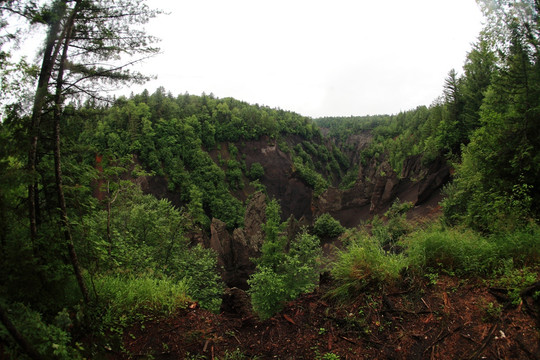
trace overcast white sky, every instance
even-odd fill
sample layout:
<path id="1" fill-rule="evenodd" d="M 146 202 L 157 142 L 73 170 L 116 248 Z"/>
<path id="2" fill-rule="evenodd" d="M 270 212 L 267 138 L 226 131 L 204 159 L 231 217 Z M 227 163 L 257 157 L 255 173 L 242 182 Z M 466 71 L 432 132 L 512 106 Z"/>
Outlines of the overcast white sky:
<path id="1" fill-rule="evenodd" d="M 143 63 L 143 72 L 159 76 L 156 80 L 129 90 L 137 93 L 145 88 L 152 92 L 160 85 L 175 95 L 186 92 L 197 95 L 206 92 L 221 98 L 230 97 L 249 102 L 294 111 L 311 117 L 380 114 L 390 114 L 429 104 L 442 93 L 442 85 L 449 70 L 454 68 L 460 72 L 466 56 L 482 27 L 482 16 L 474 0 L 224 0 L 149 0 L 149 5 L 171 12 L 154 20 L 147 26 L 148 32 L 162 39 L 160 46 L 163 53 Z"/>

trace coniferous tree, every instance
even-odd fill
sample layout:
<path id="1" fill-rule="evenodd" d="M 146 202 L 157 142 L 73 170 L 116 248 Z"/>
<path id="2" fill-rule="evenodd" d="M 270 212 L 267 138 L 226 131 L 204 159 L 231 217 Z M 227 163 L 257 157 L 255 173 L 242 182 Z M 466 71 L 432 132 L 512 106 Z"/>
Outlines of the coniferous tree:
<path id="1" fill-rule="evenodd" d="M 157 14 L 155 10 L 150 10 L 142 0 L 134 1 L 123 0 L 114 2 L 98 0 L 55 0 L 35 12 L 35 17 L 39 17 L 48 28 L 39 76 L 34 98 L 29 132 L 30 142 L 28 157 L 28 169 L 30 180 L 28 188 L 28 204 L 30 231 L 30 238 L 34 244 L 38 236 L 39 226 L 40 198 L 37 169 L 39 163 L 38 148 L 40 138 L 45 131 L 53 134 L 56 189 L 62 229 L 71 259 L 84 299 L 88 302 L 88 292 L 85 288 L 74 247 L 70 229 L 61 168 L 61 119 L 63 115 L 63 105 L 66 98 L 76 96 L 103 98 L 98 92 L 105 90 L 103 85 L 113 82 L 141 82 L 148 78 L 139 73 L 132 73 L 125 67 L 134 60 L 119 64 L 120 55 L 151 55 L 158 51 L 152 44 L 155 40 L 138 27 Z M 43 129 L 43 119 L 52 113 L 52 129 Z"/>
<path id="2" fill-rule="evenodd" d="M 538 5 L 527 1 L 513 6 L 506 1 L 497 1 L 494 7 L 485 8 L 490 21 L 488 26 L 499 53 L 498 67 L 485 94 L 479 114 L 481 127 L 474 132 L 469 145 L 465 148 L 461 164 L 457 168 L 455 181 L 449 191 L 449 196 L 445 201 L 445 213 L 448 219 L 463 221 L 484 230 L 494 230 L 502 219 L 509 218 L 518 223 L 539 215 L 538 205 L 540 200 L 537 190 L 540 186 L 540 126 L 538 120 L 540 113 L 540 77 L 538 59 Z"/>

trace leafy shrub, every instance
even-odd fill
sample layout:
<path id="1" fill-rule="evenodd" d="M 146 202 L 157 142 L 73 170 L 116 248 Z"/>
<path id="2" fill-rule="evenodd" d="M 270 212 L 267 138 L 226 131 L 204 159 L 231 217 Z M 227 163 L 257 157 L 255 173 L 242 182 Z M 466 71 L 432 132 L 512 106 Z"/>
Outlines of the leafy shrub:
<path id="1" fill-rule="evenodd" d="M 223 358 L 216 357 L 216 360 L 244 360 L 249 358 L 238 348 L 231 352 L 227 350 L 225 352 L 223 356 Z"/>
<path id="2" fill-rule="evenodd" d="M 518 305 L 521 301 L 521 291 L 531 285 L 538 281 L 538 269 L 533 269 L 529 267 L 516 268 L 512 260 L 510 260 L 505 262 L 501 269 L 496 272 L 498 276 L 494 281 L 495 286 L 505 288 L 509 290 L 510 299 L 514 305 Z"/>
<path id="3" fill-rule="evenodd" d="M 13 303 L 6 307 L 11 321 L 21 334 L 44 359 L 63 359 L 68 360 L 81 358 L 79 351 L 72 346 L 71 341 L 71 337 L 67 330 L 71 322 L 69 315 L 65 310 L 58 314 L 57 320 L 66 318 L 66 321 L 55 321 L 57 324 L 49 324 L 44 321 L 40 313 L 33 310 L 21 303 Z M 7 345 L 1 350 L 6 351 L 8 358 L 17 359 L 29 359 L 26 355 L 22 353 L 16 344 L 11 342 L 11 338 L 4 326 L 0 322 L 0 338 Z"/>
<path id="4" fill-rule="evenodd" d="M 286 238 L 279 234 L 285 225 L 280 223 L 280 208 L 276 200 L 272 200 L 267 206 L 266 210 L 267 222 L 262 226 L 266 237 L 261 252 L 261 257 L 256 260 L 257 267 L 255 272 L 248 281 L 253 308 L 261 319 L 267 319 L 282 309 L 285 302 L 295 299 L 299 295 L 313 290 L 317 284 L 319 273 L 320 248 L 318 238 L 305 232 L 300 234 L 291 242 L 289 251 L 285 252 L 286 244 Z"/>
<path id="5" fill-rule="evenodd" d="M 511 268 L 537 264 L 540 257 L 540 231 L 538 225 L 531 225 L 521 230 L 487 236 L 468 230 L 462 230 L 455 228 L 443 229 L 432 227 L 418 232 L 410 236 L 406 241 L 408 248 L 407 253 L 411 265 L 423 271 L 430 269 L 443 269 L 461 274 L 486 275 L 503 270 L 508 271 L 508 262 L 514 264 Z"/>
<path id="6" fill-rule="evenodd" d="M 329 184 L 327 180 L 319 173 L 310 166 L 304 163 L 301 157 L 293 157 L 293 163 L 295 168 L 301 179 L 314 189 L 315 197 L 321 194 L 328 188 Z"/>
<path id="7" fill-rule="evenodd" d="M 272 316 L 281 310 L 286 302 L 297 298 L 300 294 L 312 291 L 316 286 L 319 276 L 319 265 L 320 251 L 318 238 L 305 232 L 294 240 L 288 253 L 284 253 L 283 262 L 276 264 L 275 269 L 271 266 L 267 265 L 259 265 L 256 271 L 248 281 L 250 288 L 251 299 L 254 311 L 264 320 Z"/>
<path id="8" fill-rule="evenodd" d="M 264 170 L 263 166 L 259 163 L 257 162 L 253 162 L 255 163 L 252 163 L 249 171 L 247 175 L 249 179 L 253 181 L 259 179 L 261 179 L 264 174 Z"/>
<path id="9" fill-rule="evenodd" d="M 330 214 L 326 213 L 321 215 L 316 219 L 313 228 L 313 233 L 321 238 L 333 238 L 337 237 L 342 234 L 346 229 L 341 225 L 339 221 L 334 219 Z"/>
<path id="10" fill-rule="evenodd" d="M 194 300 L 200 302 L 201 307 L 217 312 L 220 306 L 222 286 L 217 270 L 217 260 L 214 251 L 199 246 L 191 247 L 182 233 L 183 229 L 191 225 L 189 220 L 167 200 L 158 200 L 150 195 L 142 195 L 139 189 L 134 189 L 132 193 L 127 192 L 119 194 L 112 208 L 110 230 L 111 238 L 110 243 L 106 237 L 106 212 L 98 212 L 85 218 L 83 225 L 87 243 L 80 253 L 88 260 L 93 261 L 87 265 L 90 269 L 95 266 L 102 272 L 120 272 L 134 276 L 146 277 L 151 272 L 156 278 L 165 277 L 176 283 L 184 282 L 189 289 L 189 296 Z M 189 207 L 195 212 L 196 208 L 201 207 L 200 200 L 201 191 L 194 186 L 192 194 L 194 200 Z"/>
<path id="11" fill-rule="evenodd" d="M 105 341 L 107 345 L 118 351 L 122 348 L 122 337 L 126 328 L 137 322 L 143 322 L 156 316 L 168 316 L 180 309 L 185 308 L 190 299 L 188 295 L 189 289 L 186 281 L 177 281 L 168 277 L 157 278 L 155 274 L 149 273 L 137 276 L 129 275 L 103 275 L 96 278 L 95 283 L 95 289 L 97 296 L 96 305 L 88 315 L 96 321 L 91 325 L 95 327 L 94 333 L 105 337 L 100 341 Z M 93 349 L 99 353 L 101 349 Z"/>
<path id="12" fill-rule="evenodd" d="M 502 259 L 510 259 L 514 262 L 515 266 L 531 265 L 540 263 L 540 226 L 532 223 L 528 225 L 515 230 L 504 233 L 500 233 L 492 235 L 491 240 L 496 244 L 498 257 Z"/>
<path id="13" fill-rule="evenodd" d="M 226 172 L 226 178 L 232 189 L 235 190 L 243 188 L 242 175 L 242 170 L 238 167 L 231 167 L 233 168 L 228 168 Z"/>
<path id="14" fill-rule="evenodd" d="M 384 214 L 387 218 L 386 224 L 376 216 L 373 218 L 372 225 L 372 235 L 387 249 L 388 245 L 391 248 L 401 239 L 412 230 L 412 226 L 408 222 L 406 218 L 406 214 L 414 205 L 410 202 L 405 202 L 401 203 L 397 198 L 388 211 Z"/>
<path id="15" fill-rule="evenodd" d="M 290 245 L 290 249 L 285 259 L 284 270 L 286 275 L 287 287 L 291 294 L 291 298 L 295 298 L 300 294 L 309 292 L 314 290 L 319 278 L 319 268 L 321 253 L 319 239 L 315 236 L 311 235 L 304 231 L 293 240 Z"/>
<path id="16" fill-rule="evenodd" d="M 286 287 L 285 275 L 276 273 L 272 268 L 265 266 L 258 266 L 256 272 L 252 275 L 248 281 L 250 288 L 249 292 L 251 296 L 252 305 L 254 310 L 262 320 L 269 318 L 282 309 L 283 303 L 289 299 Z"/>
<path id="17" fill-rule="evenodd" d="M 371 286 L 389 283 L 399 278 L 400 271 L 406 266 L 406 260 L 404 256 L 400 254 L 386 254 L 377 240 L 364 233 L 350 231 L 345 236 L 344 242 L 349 243 L 345 249 L 338 252 L 336 260 L 331 269 L 331 273 L 337 285 L 334 289 L 329 292 L 330 296 L 343 299 L 357 294 L 364 289 Z"/>
<path id="18" fill-rule="evenodd" d="M 184 281 L 188 288 L 188 294 L 191 299 L 198 301 L 201 307 L 217 313 L 221 305 L 221 296 L 223 289 L 223 285 L 220 277 L 217 271 L 217 257 L 213 250 L 203 248 L 200 244 L 196 246 L 177 253 L 176 268 L 171 268 L 167 273 L 171 276 L 180 281 Z"/>
<path id="19" fill-rule="evenodd" d="M 345 190 L 351 189 L 356 183 L 358 175 L 358 169 L 359 171 L 358 165 L 354 166 L 350 169 L 347 172 L 343 177 L 339 186 L 340 189 Z"/>

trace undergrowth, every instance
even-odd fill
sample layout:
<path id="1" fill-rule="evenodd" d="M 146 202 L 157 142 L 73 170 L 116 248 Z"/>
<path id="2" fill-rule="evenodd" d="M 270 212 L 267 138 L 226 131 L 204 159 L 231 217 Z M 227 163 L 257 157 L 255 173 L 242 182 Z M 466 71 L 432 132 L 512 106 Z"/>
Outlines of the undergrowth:
<path id="1" fill-rule="evenodd" d="M 509 270 L 509 262 L 513 263 L 512 268 L 520 268 L 525 266 L 538 264 L 540 257 L 540 227 L 536 225 L 531 225 L 523 229 L 508 233 L 502 233 L 485 236 L 471 230 L 464 230 L 457 228 L 442 228 L 436 225 L 418 231 L 412 234 L 403 241 L 409 261 L 409 266 L 417 271 L 424 272 L 433 270 L 450 272 L 459 275 L 466 275 L 483 276 L 497 273 L 504 269 Z"/>
<path id="2" fill-rule="evenodd" d="M 174 281 L 168 278 L 159 279 L 149 276 L 144 276 L 135 278 L 131 277 L 108 275 L 99 278 L 95 280 L 95 286 L 100 302 L 106 310 L 106 314 L 105 318 L 109 321 L 128 318 L 138 313 L 145 312 L 168 315 L 179 309 L 184 308 L 190 300 L 188 296 L 189 289 L 185 281 Z"/>
<path id="3" fill-rule="evenodd" d="M 366 233 L 355 230 L 348 231 L 342 239 L 347 245 L 344 250 L 338 251 L 335 263 L 331 265 L 331 271 L 336 283 L 335 287 L 329 292 L 329 296 L 341 299 L 353 297 L 367 288 L 391 284 L 407 274 L 423 278 L 427 276 L 432 282 L 441 273 L 463 277 L 482 277 L 488 279 L 492 284 L 507 288 L 512 301 L 518 303 L 520 291 L 538 280 L 540 253 L 540 226 L 533 224 L 514 232 L 485 235 L 469 230 L 442 227 L 439 223 L 403 236 L 399 242 L 402 252 L 398 254 L 384 250 L 382 245 L 384 239 L 379 238 L 380 231 L 372 236 Z"/>
<path id="4" fill-rule="evenodd" d="M 25 339 L 30 343 L 38 354 L 44 359 L 59 359 L 63 360 L 82 359 L 80 352 L 83 346 L 79 343 L 72 344 L 72 338 L 68 329 L 72 326 L 72 320 L 69 313 L 65 309 L 59 312 L 49 324 L 38 311 L 30 309 L 27 305 L 20 303 L 13 303 L 5 306 L 14 325 Z M 30 359 L 27 355 L 21 352 L 18 346 L 12 340 L 5 327 L 0 325 L 0 354 L 3 360 L 5 355 L 9 359 Z"/>
<path id="5" fill-rule="evenodd" d="M 344 250 L 338 251 L 337 259 L 331 268 L 331 273 L 337 284 L 337 286 L 329 292 L 329 296 L 340 298 L 347 298 L 353 296 L 369 286 L 374 285 L 391 283 L 399 278 L 400 271 L 406 266 L 406 258 L 401 254 L 393 254 L 387 253 L 382 249 L 381 245 L 375 238 L 370 236 L 366 233 L 350 231 L 344 236 L 344 242 L 348 242 L 347 246 Z"/>

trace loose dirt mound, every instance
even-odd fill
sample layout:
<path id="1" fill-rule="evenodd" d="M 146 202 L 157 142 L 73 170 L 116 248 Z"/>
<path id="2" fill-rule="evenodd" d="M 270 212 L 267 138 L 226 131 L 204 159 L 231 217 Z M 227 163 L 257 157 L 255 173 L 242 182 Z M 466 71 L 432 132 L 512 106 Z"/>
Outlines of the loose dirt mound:
<path id="1" fill-rule="evenodd" d="M 436 284 L 416 282 L 385 290 L 361 294 L 347 305 L 335 304 L 322 297 L 322 290 L 306 295 L 287 305 L 283 312 L 262 323 L 252 316 L 242 318 L 225 313 L 218 315 L 197 308 L 185 310 L 171 317 L 134 326 L 125 333 L 124 345 L 128 353 L 117 358 L 195 359 L 339 359 L 375 359 L 540 359 L 538 320 L 538 303 L 531 298 L 517 306 L 512 306 L 504 295 L 486 287 L 481 280 L 465 280 L 440 276 Z"/>

